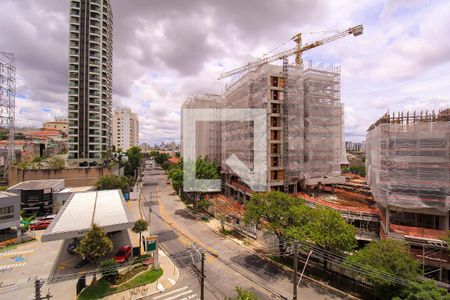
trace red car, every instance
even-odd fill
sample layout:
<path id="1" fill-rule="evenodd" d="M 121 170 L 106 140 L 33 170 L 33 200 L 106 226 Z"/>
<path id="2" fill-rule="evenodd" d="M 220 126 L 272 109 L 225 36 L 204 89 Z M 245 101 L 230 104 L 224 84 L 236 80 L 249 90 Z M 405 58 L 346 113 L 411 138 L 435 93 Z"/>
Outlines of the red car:
<path id="1" fill-rule="evenodd" d="M 129 258 L 131 256 L 132 250 L 131 246 L 127 246 L 129 245 L 125 246 L 121 246 L 118 251 L 114 257 L 114 260 L 118 263 L 120 264 L 126 262 Z"/>
<path id="2" fill-rule="evenodd" d="M 41 220 L 43 221 L 39 221 L 30 225 L 30 229 L 33 230 L 40 230 L 47 229 L 50 225 L 52 221 L 53 220 Z"/>

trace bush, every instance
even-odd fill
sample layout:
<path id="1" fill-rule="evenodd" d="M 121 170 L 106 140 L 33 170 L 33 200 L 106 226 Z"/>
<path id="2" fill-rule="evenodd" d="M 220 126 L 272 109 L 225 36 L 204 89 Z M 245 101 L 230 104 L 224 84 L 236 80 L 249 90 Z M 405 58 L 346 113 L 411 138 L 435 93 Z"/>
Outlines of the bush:
<path id="1" fill-rule="evenodd" d="M 115 283 L 116 280 L 118 275 L 119 264 L 113 259 L 106 259 L 101 263 L 101 267 L 100 271 L 103 277 L 106 280 L 111 283 Z"/>

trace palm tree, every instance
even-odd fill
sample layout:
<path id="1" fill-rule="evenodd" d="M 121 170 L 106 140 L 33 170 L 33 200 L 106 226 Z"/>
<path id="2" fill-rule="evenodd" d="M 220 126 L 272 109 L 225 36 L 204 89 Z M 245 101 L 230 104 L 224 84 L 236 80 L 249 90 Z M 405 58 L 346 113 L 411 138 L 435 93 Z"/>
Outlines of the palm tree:
<path id="1" fill-rule="evenodd" d="M 147 221 L 143 219 L 140 219 L 136 221 L 134 226 L 132 230 L 133 232 L 138 233 L 139 233 L 139 248 L 141 248 L 141 242 L 142 232 L 147 230 L 148 226 L 148 222 Z"/>

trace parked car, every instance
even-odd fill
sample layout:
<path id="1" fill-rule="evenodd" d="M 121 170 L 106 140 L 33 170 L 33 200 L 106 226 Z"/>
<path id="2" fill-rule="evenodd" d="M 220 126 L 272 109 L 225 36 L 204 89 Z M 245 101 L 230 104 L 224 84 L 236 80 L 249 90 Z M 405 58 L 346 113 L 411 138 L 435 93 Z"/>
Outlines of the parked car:
<path id="1" fill-rule="evenodd" d="M 121 246 L 118 251 L 114 257 L 114 260 L 118 263 L 120 264 L 125 262 L 128 260 L 132 253 L 132 247 L 128 245 L 124 246 Z"/>
<path id="2" fill-rule="evenodd" d="M 53 220 L 41 220 L 43 221 L 39 221 L 30 225 L 30 229 L 33 230 L 40 230 L 47 229 L 50 225 L 52 221 Z"/>
<path id="3" fill-rule="evenodd" d="M 44 216 L 38 217 L 30 223 L 34 224 L 37 223 L 41 221 L 47 221 L 47 220 L 51 221 L 57 216 L 55 215 L 48 215 Z"/>
<path id="4" fill-rule="evenodd" d="M 80 242 L 80 240 L 75 238 L 68 246 L 67 249 L 68 253 L 74 255 L 72 254 L 76 254 L 76 249 L 78 246 Z"/>

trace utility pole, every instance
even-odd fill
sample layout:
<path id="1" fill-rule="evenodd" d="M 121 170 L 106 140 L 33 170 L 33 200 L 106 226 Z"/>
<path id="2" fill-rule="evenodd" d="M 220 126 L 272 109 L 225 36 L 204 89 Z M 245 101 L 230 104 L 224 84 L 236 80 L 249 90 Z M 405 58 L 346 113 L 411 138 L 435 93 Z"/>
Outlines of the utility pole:
<path id="1" fill-rule="evenodd" d="M 40 280 L 36 276 L 35 281 L 35 296 L 34 300 L 42 300 L 41 294 L 41 290 L 42 284 Z"/>
<path id="2" fill-rule="evenodd" d="M 205 298 L 204 292 L 205 284 L 205 272 L 204 265 L 205 259 L 205 255 L 202 251 L 201 256 L 201 300 L 204 300 Z"/>
<path id="3" fill-rule="evenodd" d="M 293 300 L 297 300 L 298 299 L 297 278 L 298 260 L 298 243 L 296 242 L 294 242 L 294 274 L 293 281 L 294 285 L 293 290 Z"/>

